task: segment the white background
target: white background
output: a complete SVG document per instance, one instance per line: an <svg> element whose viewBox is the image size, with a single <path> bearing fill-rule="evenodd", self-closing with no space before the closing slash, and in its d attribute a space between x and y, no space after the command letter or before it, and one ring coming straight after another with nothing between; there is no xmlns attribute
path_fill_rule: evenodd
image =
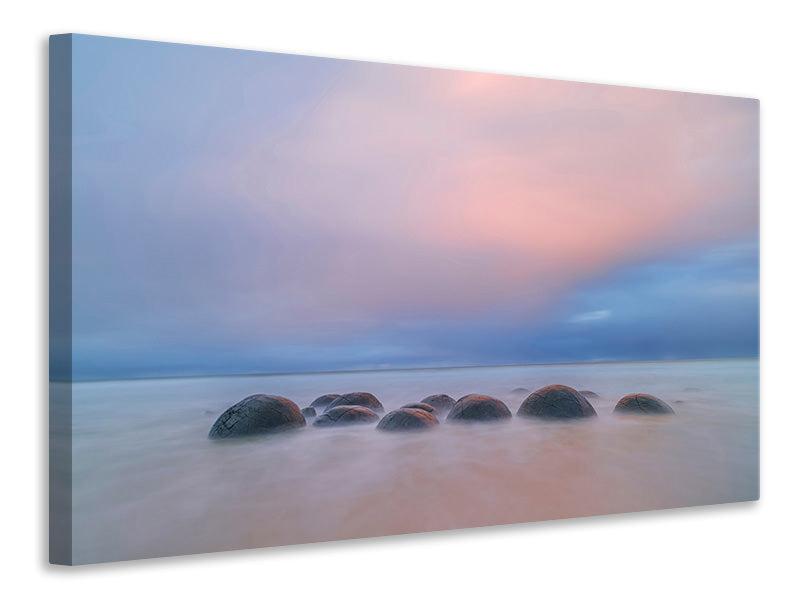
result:
<svg viewBox="0 0 800 600"><path fill-rule="evenodd" d="M798 454L797 317L797 245L800 112L798 20L791 2L631 1L467 2L293 1L248 3L236 1L115 1L10 2L3 7L2 102L2 274L6 285L2 299L2 401L4 410L1 568L4 597L97 598L187 597L234 598L242 595L308 597L578 597L582 595L648 598L788 597L797 593ZM756 97L762 106L762 501L754 503L250 551L73 568L46 565L46 368L47 364L46 47L48 34L72 32L170 41Z"/></svg>

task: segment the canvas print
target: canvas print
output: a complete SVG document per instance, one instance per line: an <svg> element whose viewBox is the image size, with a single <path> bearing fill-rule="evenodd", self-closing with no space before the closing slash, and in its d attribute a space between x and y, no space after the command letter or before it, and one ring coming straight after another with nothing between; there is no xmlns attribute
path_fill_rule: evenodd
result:
<svg viewBox="0 0 800 600"><path fill-rule="evenodd" d="M755 99L81 35L59 35L50 40L50 561L80 564L402 534L754 500L759 496L759 104Z"/></svg>

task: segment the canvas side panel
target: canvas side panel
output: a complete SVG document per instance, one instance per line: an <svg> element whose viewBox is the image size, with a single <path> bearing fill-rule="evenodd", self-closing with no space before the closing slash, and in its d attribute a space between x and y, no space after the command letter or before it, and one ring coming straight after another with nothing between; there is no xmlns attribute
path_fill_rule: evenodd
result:
<svg viewBox="0 0 800 600"><path fill-rule="evenodd" d="M758 194L757 199L759 210L759 221L757 239L758 239L759 265L758 295L759 307L761 306L761 278L760 274L761 270L760 266L761 262L761 216L762 212L761 195L761 189L762 153L761 149L762 137L761 132L762 130L761 101L757 98L755 101L758 107L758 139L757 144ZM758 378L758 387L759 391L758 408L758 415L759 425L757 431L758 440L757 447L758 456L757 465L757 492L754 500L760 500L761 494L761 474L762 472L761 461L762 452L761 447L761 425L762 421L761 412L761 370L759 365ZM761 354L761 321L759 316L758 343L758 357L760 366Z"/></svg>
<svg viewBox="0 0 800 600"><path fill-rule="evenodd" d="M72 35L51 35L49 43L49 380L49 561L55 564L72 564L72 260Z"/></svg>

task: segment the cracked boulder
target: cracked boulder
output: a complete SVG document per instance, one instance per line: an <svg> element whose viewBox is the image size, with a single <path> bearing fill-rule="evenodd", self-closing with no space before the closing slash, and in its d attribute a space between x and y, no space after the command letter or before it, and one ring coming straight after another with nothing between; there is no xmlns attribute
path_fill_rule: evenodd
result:
<svg viewBox="0 0 800 600"><path fill-rule="evenodd" d="M512 415L507 406L501 401L490 396L475 394L470 394L458 400L453 407L447 418L448 422L456 421L460 422L479 421L477 422L510 419Z"/></svg>
<svg viewBox="0 0 800 600"><path fill-rule="evenodd" d="M536 391L529 395L520 407L516 414L520 417L559 420L564 419L576 419L596 416L596 411L581 393L567 386L559 385L551 385Z"/></svg>
<svg viewBox="0 0 800 600"><path fill-rule="evenodd" d="M435 416L430 412L424 409L416 408L402 408L386 414L377 425L377 429L388 431L416 431L428 429L439 424Z"/></svg>
<svg viewBox="0 0 800 600"><path fill-rule="evenodd" d="M354 392L343 395L331 402L326 410L326 412L333 408L340 406L361 406L369 409L377 413L384 413L384 408L380 401L371 393L363 392Z"/></svg>
<svg viewBox="0 0 800 600"><path fill-rule="evenodd" d="M306 420L297 405L292 401L282 397L257 394L248 397L229 408L220 415L211 428L207 437L214 439L220 439L241 437L280 432L302 427L306 425Z"/></svg>
<svg viewBox="0 0 800 600"><path fill-rule="evenodd" d="M429 404L421 402L417 403L412 403L404 405L402 408L416 409L420 409L428 412L434 415L438 412L436 408Z"/></svg>
<svg viewBox="0 0 800 600"><path fill-rule="evenodd" d="M445 394L429 395L420 402L433 407L438 411L444 413L450 411L455 404L455 400L448 395Z"/></svg>
<svg viewBox="0 0 800 600"><path fill-rule="evenodd" d="M674 410L665 402L658 398L648 394L632 394L622 398L617 404L614 409L614 413L645 415L674 414Z"/></svg>
<svg viewBox="0 0 800 600"><path fill-rule="evenodd" d="M368 424L373 423L379 420L379 416L372 410L364 406L350 405L331 407L316 419L313 424L315 427L331 427Z"/></svg>
<svg viewBox="0 0 800 600"><path fill-rule="evenodd" d="M341 397L339 394L326 394L317 398L312 402L310 406L314 408L323 410L328 407L331 403Z"/></svg>

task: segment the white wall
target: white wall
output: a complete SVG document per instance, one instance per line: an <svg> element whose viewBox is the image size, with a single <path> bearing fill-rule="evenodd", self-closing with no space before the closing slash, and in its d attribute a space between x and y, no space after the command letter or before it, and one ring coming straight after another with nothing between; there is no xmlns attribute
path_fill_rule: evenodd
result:
<svg viewBox="0 0 800 600"><path fill-rule="evenodd" d="M785 597L792 594L798 529L798 386L793 385L798 351L790 336L797 333L797 257L799 118L797 18L789 2L631 1L468 2L290 1L277 2L203 1L76 1L14 3L5 4L0 101L2 105L2 272L7 283L3 296L2 401L7 422L3 432L3 521L0 565L5 597L100 598L183 597L226 598L248 593L343 597L362 596L568 597L601 593L620 597ZM756 97L762 100L762 159L763 273L762 500L758 503L325 544L66 569L46 565L45 445L46 313L46 38L50 33L75 32L371 60Z"/></svg>

